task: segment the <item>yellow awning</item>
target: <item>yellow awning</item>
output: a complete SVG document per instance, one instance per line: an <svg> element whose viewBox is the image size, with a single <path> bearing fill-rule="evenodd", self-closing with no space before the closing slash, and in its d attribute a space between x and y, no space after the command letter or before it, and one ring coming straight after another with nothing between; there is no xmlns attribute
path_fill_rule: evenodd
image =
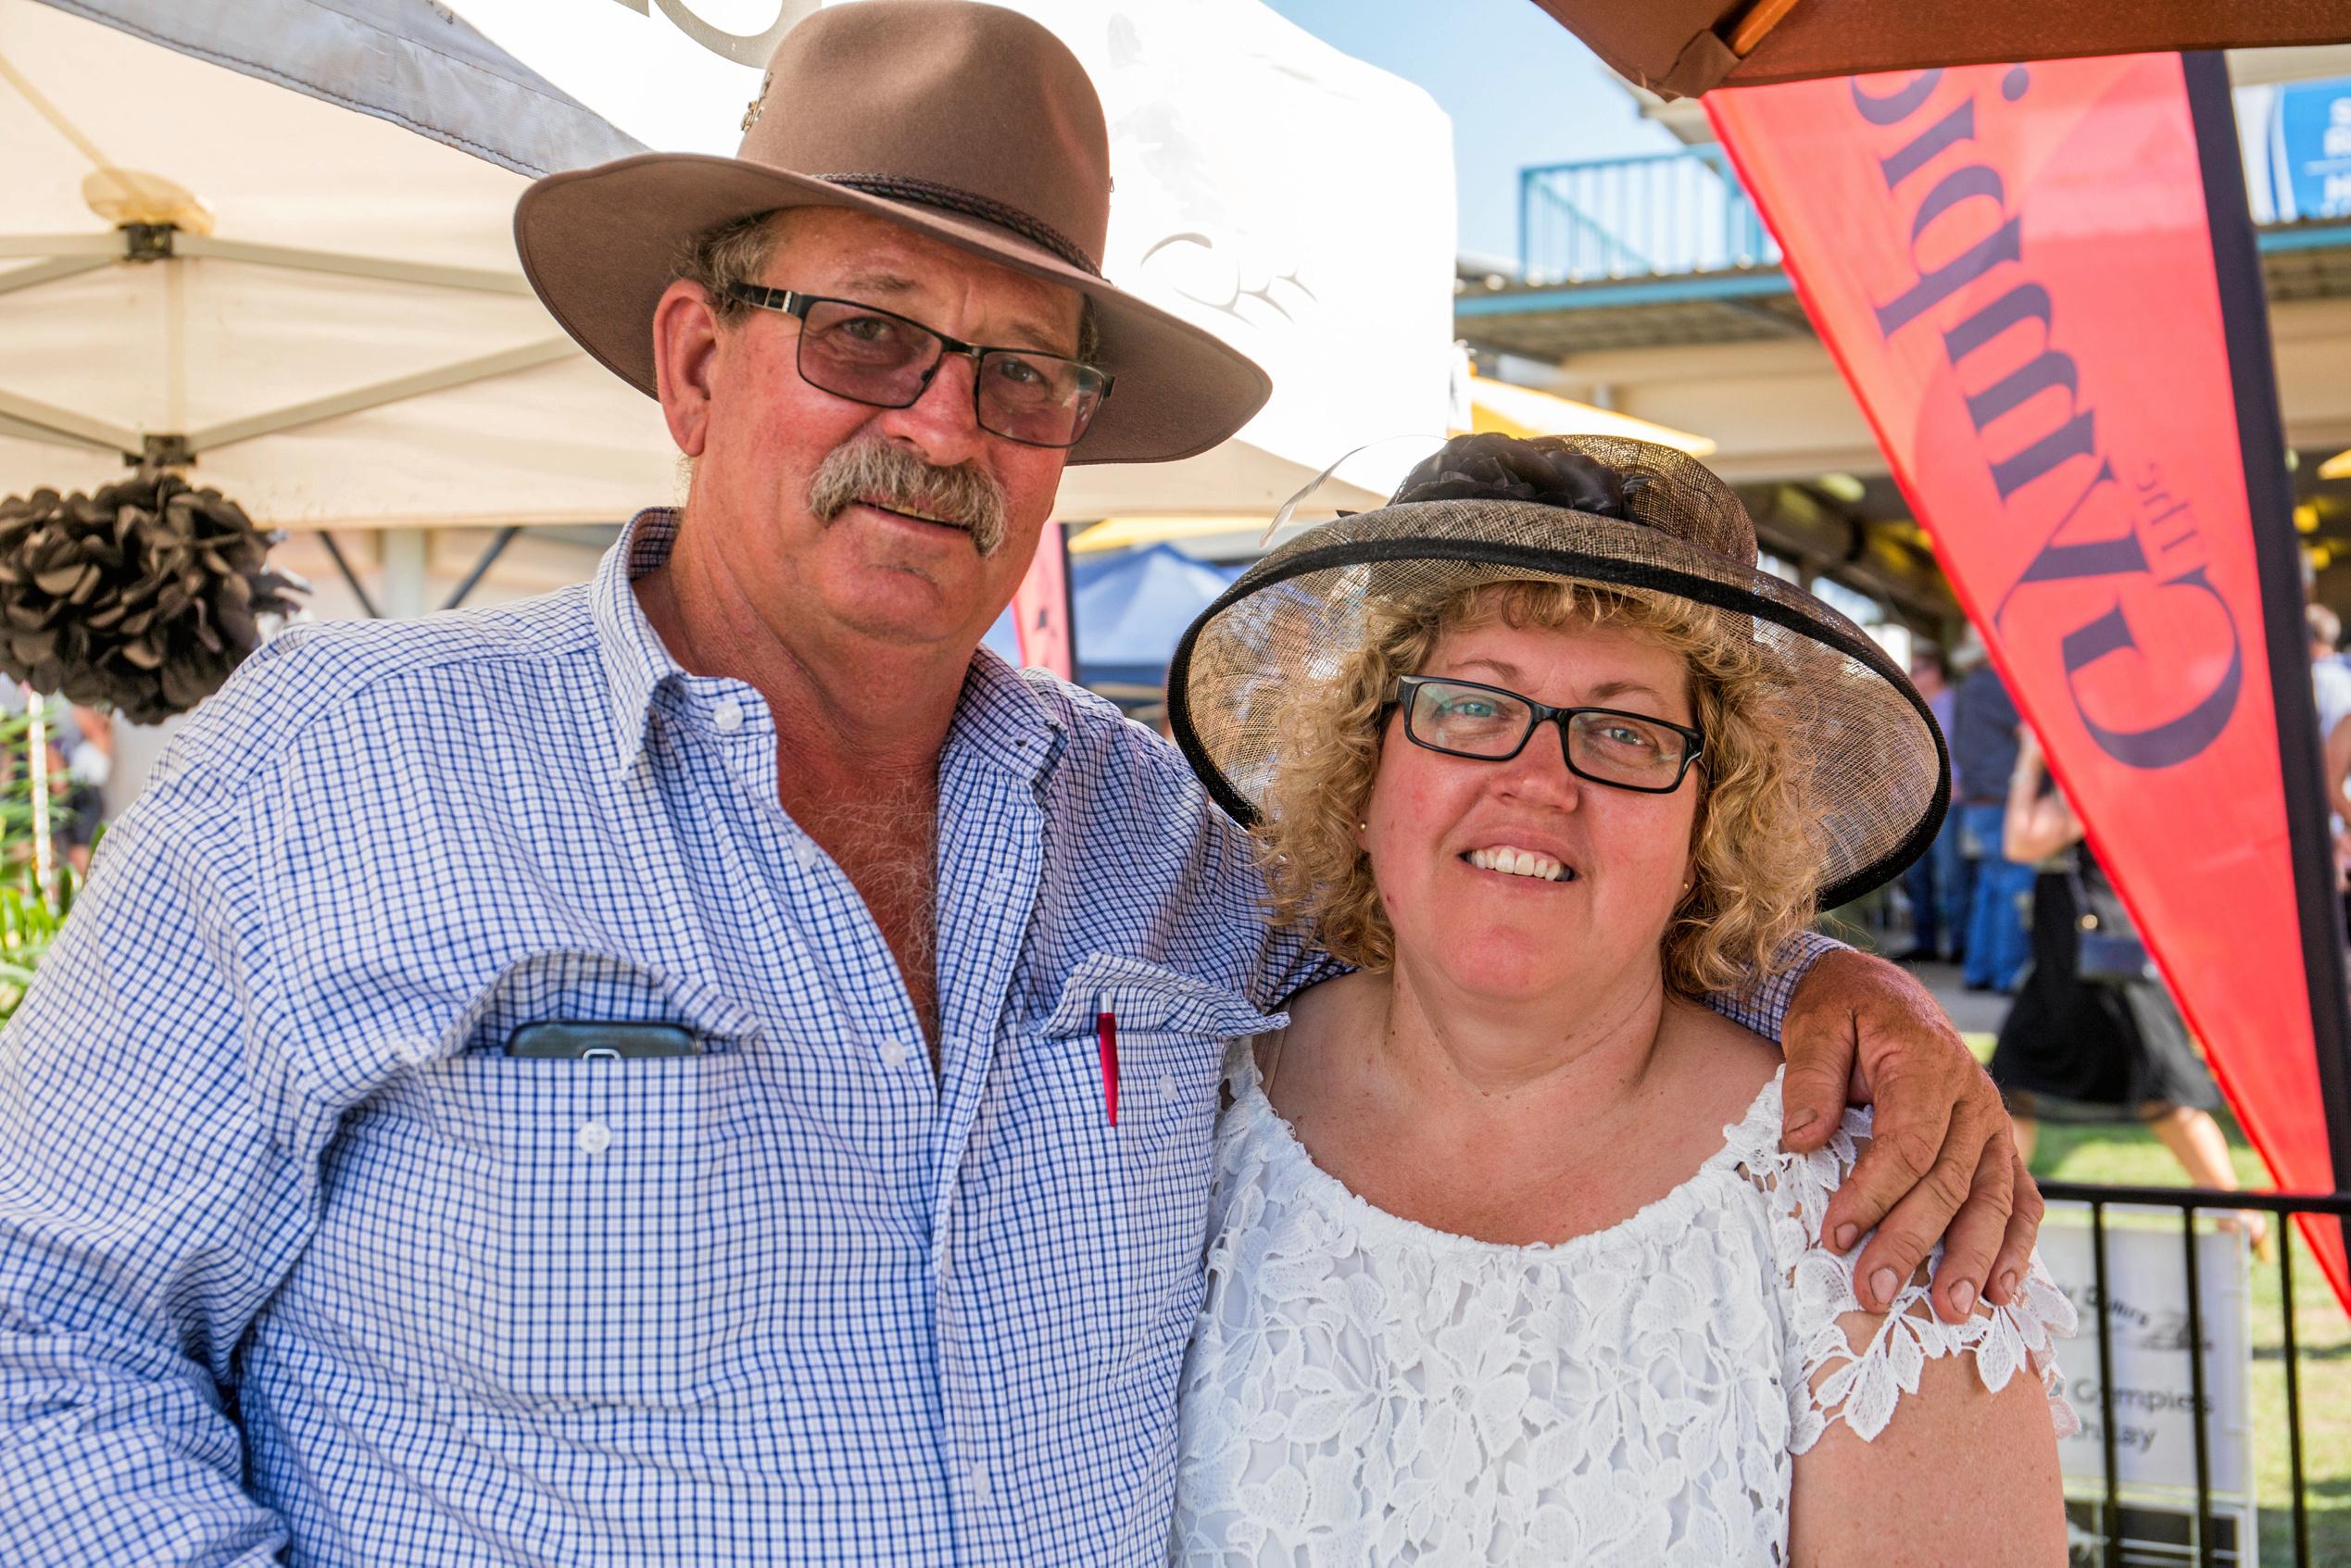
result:
<svg viewBox="0 0 2351 1568"><path fill-rule="evenodd" d="M1071 534L1068 548L1075 554L1121 549L1176 540L1194 540L1251 530L1263 533L1266 520L1230 515L1110 518Z"/></svg>
<svg viewBox="0 0 2351 1568"><path fill-rule="evenodd" d="M1474 433L1526 437L1566 434L1614 435L1671 446L1701 458L1714 453L1717 444L1710 438L1508 383L1473 375L1468 383Z"/></svg>

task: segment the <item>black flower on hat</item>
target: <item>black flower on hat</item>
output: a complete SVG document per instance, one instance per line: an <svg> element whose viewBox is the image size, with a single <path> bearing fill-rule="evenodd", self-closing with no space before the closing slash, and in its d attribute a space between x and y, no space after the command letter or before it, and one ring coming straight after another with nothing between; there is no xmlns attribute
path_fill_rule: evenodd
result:
<svg viewBox="0 0 2351 1568"><path fill-rule="evenodd" d="M1649 475L1624 472L1566 445L1490 433L1456 436L1412 470L1392 497L1390 505L1448 500L1507 500L1527 501L1632 521L1628 504L1630 496L1647 484Z"/></svg>

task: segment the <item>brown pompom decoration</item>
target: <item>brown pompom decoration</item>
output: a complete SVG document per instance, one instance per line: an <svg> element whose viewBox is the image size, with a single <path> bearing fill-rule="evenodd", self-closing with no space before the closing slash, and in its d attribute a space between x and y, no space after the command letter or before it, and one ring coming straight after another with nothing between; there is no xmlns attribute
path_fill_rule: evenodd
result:
<svg viewBox="0 0 2351 1568"><path fill-rule="evenodd" d="M258 618L294 611L308 583L267 568L267 550L283 535L258 529L242 508L211 489L195 489L171 471L143 472L120 483L65 496L50 487L0 502L0 670L40 691L60 693L72 702L108 708L130 722L149 723L192 708L220 687L261 639Z"/></svg>

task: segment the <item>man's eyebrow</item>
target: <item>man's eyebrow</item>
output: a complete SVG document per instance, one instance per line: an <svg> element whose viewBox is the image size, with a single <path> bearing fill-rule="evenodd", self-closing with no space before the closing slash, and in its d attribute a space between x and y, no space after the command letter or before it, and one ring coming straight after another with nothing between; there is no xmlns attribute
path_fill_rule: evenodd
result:
<svg viewBox="0 0 2351 1568"><path fill-rule="evenodd" d="M837 284L849 297L860 298L869 295L892 296L903 295L915 291L918 285L911 279L894 272L873 271L853 273Z"/></svg>
<svg viewBox="0 0 2351 1568"><path fill-rule="evenodd" d="M903 304L904 296L920 291L918 282L896 272L873 271L851 274L838 284L845 296L862 303L886 304L896 309ZM983 345L1013 347L1061 357L1073 350L1063 346L1062 336L1039 320L1024 313L1013 318Z"/></svg>

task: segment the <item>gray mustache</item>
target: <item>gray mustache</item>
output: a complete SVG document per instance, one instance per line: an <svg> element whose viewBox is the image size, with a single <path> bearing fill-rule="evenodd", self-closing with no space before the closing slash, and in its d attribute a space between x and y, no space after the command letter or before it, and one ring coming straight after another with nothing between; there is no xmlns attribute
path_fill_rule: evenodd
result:
<svg viewBox="0 0 2351 1568"><path fill-rule="evenodd" d="M823 459L811 483L810 502L814 516L828 525L850 504L864 500L895 510L910 510L958 523L967 529L979 556L993 556L1004 544L1008 501L1001 484L974 464L962 464L948 468L931 466L902 447L885 441L867 440L836 448Z"/></svg>

